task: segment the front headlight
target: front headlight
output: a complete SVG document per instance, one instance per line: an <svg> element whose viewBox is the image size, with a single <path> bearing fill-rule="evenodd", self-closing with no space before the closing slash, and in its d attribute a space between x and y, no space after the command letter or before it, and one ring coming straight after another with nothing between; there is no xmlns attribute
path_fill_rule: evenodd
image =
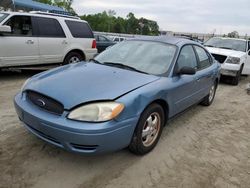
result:
<svg viewBox="0 0 250 188"><path fill-rule="evenodd" d="M27 84L30 80L30 79L31 78L27 79L24 83L21 88L21 91L22 93L25 88Z"/></svg>
<svg viewBox="0 0 250 188"><path fill-rule="evenodd" d="M240 58L236 57L228 57L226 61L226 63L235 64L239 64L240 62Z"/></svg>
<svg viewBox="0 0 250 188"><path fill-rule="evenodd" d="M81 121L94 122L102 122L111 120L118 116L123 110L124 109L124 105L120 103L114 102L96 102L98 103L87 104L77 108L71 111L68 116L68 119Z"/></svg>

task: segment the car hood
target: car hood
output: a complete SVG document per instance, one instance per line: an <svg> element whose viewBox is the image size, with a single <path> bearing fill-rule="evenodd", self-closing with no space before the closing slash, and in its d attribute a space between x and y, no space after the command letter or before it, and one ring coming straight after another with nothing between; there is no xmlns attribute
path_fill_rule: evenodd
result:
<svg viewBox="0 0 250 188"><path fill-rule="evenodd" d="M62 103L65 109L70 109L80 104L92 101L105 100L113 100L129 92L147 84L155 81L161 77L149 75L132 71L109 66L102 65L93 63L82 63L74 64L65 66L48 71L34 76L30 80L25 86L24 90L32 90L52 98Z"/></svg>
<svg viewBox="0 0 250 188"><path fill-rule="evenodd" d="M233 50L225 49L210 47L206 47L209 52L213 54L226 55L224 56L238 57L240 58L246 54L247 53L239 51Z"/></svg>

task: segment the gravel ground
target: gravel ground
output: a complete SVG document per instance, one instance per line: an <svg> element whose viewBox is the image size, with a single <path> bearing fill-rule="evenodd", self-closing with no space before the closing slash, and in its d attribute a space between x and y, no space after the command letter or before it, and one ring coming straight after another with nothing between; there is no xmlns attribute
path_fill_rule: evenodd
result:
<svg viewBox="0 0 250 188"><path fill-rule="evenodd" d="M134 155L125 149L121 151L101 156L89 157L69 153L45 143L26 131L17 118L13 105L12 99L19 90L24 80L35 73L6 73L0 72L0 170L0 187L25 187L82 188L143 187L157 187L218 188L227 188L231 187L250 188L250 97L245 90L246 84L250 82L250 78L243 77L239 86L234 86L224 83L220 84L213 105L209 107L195 106L171 122L164 128L162 136L156 148L146 156L140 157Z"/></svg>

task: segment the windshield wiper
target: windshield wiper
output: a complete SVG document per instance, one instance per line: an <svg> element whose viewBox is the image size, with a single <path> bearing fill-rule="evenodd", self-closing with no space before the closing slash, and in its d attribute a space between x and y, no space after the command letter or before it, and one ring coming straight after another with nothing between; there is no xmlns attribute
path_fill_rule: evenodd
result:
<svg viewBox="0 0 250 188"><path fill-rule="evenodd" d="M235 50L233 48L227 47L217 47L220 48L224 49Z"/></svg>
<svg viewBox="0 0 250 188"><path fill-rule="evenodd" d="M102 63L95 59L92 59L88 60L98 64L102 64Z"/></svg>
<svg viewBox="0 0 250 188"><path fill-rule="evenodd" d="M102 64L110 66L114 66L120 68L127 69L138 72L146 74L148 74L148 73L141 71L133 67L120 63L106 62L102 63Z"/></svg>
<svg viewBox="0 0 250 188"><path fill-rule="evenodd" d="M205 45L203 46L210 47L214 47L216 46L210 45Z"/></svg>

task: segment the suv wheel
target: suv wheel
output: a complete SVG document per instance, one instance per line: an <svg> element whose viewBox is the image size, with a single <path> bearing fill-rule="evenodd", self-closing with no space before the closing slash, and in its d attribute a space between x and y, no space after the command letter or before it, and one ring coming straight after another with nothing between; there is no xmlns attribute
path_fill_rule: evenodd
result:
<svg viewBox="0 0 250 188"><path fill-rule="evenodd" d="M76 52L70 52L66 57L63 63L64 65L68 64L77 63L84 60L84 59L81 54L80 54Z"/></svg>
<svg viewBox="0 0 250 188"><path fill-rule="evenodd" d="M161 135L162 130L165 122L165 118L164 111L160 105L156 104L152 104L143 112L140 118L136 128L131 142L129 146L129 150L134 153L138 155L143 155L151 151L156 145Z"/></svg>

